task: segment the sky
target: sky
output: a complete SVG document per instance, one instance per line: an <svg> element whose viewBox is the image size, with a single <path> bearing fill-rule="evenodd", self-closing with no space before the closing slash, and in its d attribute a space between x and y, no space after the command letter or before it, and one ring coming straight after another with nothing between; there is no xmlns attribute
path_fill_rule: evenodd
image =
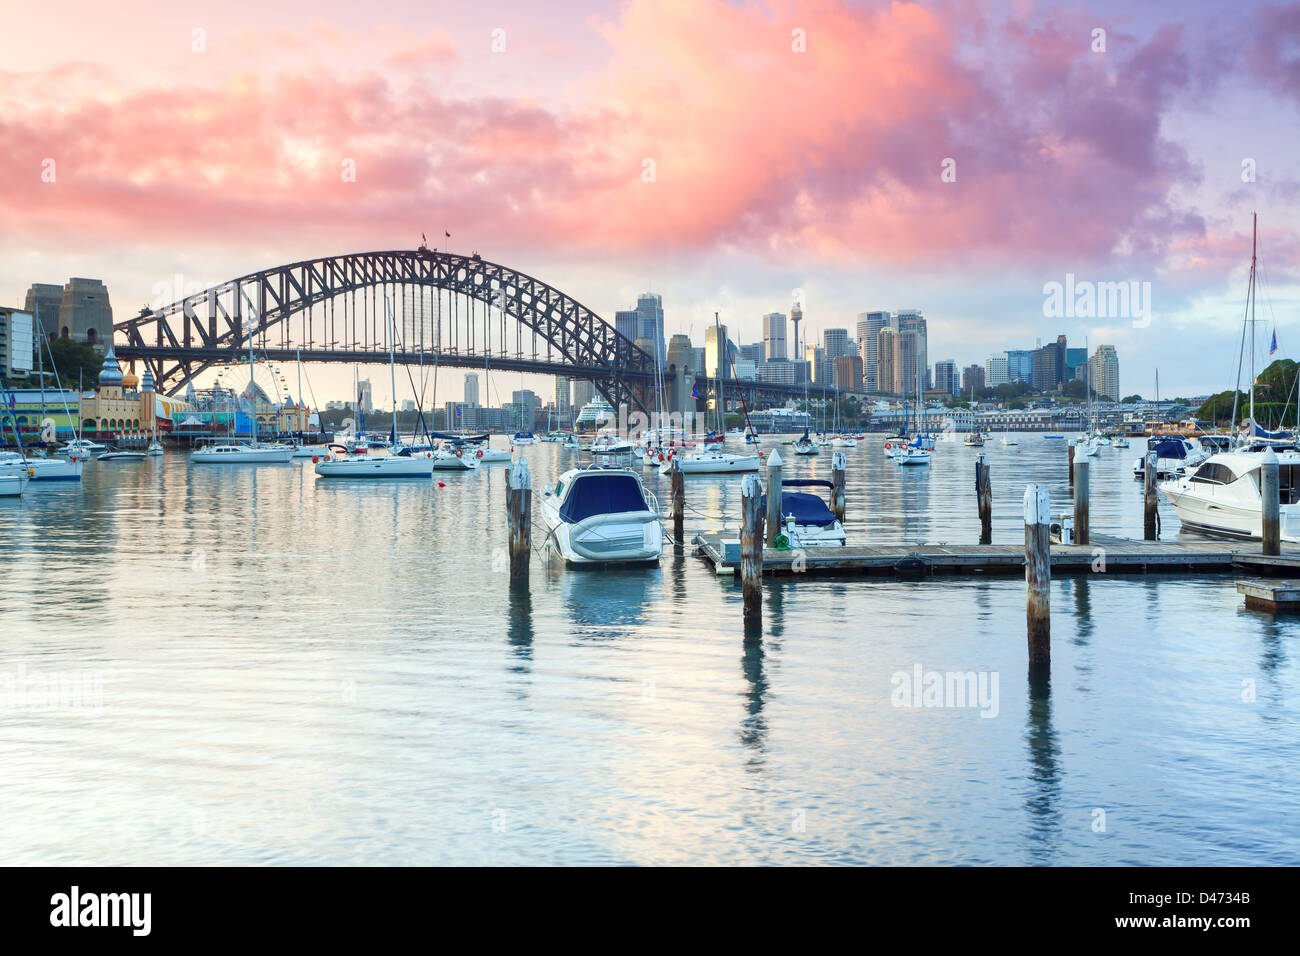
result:
<svg viewBox="0 0 1300 956"><path fill-rule="evenodd" d="M0 30L0 305L21 305L28 285L87 275L105 280L120 322L177 280L202 287L283 263L338 253L416 247L422 232L547 281L610 320L645 290L662 294L667 333L689 332L699 346L716 310L739 342L759 341L761 316L802 298L807 332L854 326L859 311L921 308L929 321L929 359L981 364L989 353L1068 335L1072 345L1116 345L1122 392L1152 395L1158 369L1162 396L1207 394L1233 385L1251 252L1251 213L1259 213L1259 343L1277 331L1280 357L1300 357L1300 4L1071 2L872 3L843 0L557 0L547 3L337 2L1 2ZM1151 307L1051 315L1049 288L1074 287L1133 282ZM350 395L352 369L326 365L308 371L318 400ZM550 397L550 380L507 374L492 396L523 385ZM454 373L441 380L438 402L461 397ZM378 401L387 399L387 374L370 368Z"/></svg>

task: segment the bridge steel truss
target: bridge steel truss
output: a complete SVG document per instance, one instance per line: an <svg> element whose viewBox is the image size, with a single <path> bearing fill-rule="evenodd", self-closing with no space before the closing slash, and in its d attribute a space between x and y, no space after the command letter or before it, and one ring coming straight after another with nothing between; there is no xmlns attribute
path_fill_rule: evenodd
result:
<svg viewBox="0 0 1300 956"><path fill-rule="evenodd" d="M250 335L260 337L253 350L272 361L291 361L300 354L304 361L377 362L388 358L373 348L318 348L293 342L289 319L324 303L355 292L389 286L434 288L465 296L501 311L556 349L563 363L526 360L523 355L492 357L493 366L505 370L534 371L591 379L599 393L617 410L623 405L647 410L645 398L656 375L655 359L574 298L531 276L476 256L422 249L347 254L292 263L236 278L114 325L126 340L115 348L120 359L143 361L152 370L159 393L175 395L205 369L239 361ZM482 367L484 354L424 350L423 355L408 345L394 356L404 364L437 362L458 367Z"/></svg>

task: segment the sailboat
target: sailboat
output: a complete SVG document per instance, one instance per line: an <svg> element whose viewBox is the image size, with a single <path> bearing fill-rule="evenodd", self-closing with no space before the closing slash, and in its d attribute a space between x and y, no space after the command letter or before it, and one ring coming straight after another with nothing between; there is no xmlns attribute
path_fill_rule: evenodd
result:
<svg viewBox="0 0 1300 956"><path fill-rule="evenodd" d="M291 446L275 444L259 444L257 437L257 413L256 404L255 365L253 353L254 325L250 322L248 343L249 383L249 416L251 424L251 441L247 443L230 443L210 445L194 451L191 456L192 463L209 464L273 464L290 463L294 450Z"/></svg>

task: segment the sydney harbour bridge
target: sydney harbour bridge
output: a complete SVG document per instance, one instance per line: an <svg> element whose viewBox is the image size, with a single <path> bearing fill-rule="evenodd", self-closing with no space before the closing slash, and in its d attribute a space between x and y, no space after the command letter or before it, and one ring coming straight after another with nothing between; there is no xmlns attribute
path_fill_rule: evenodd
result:
<svg viewBox="0 0 1300 956"><path fill-rule="evenodd" d="M356 253L290 263L236 278L115 324L117 357L148 365L162 394L175 395L206 369L238 362L251 344L257 356L279 362L387 364L391 348L396 363L526 372L589 380L612 407L654 411L656 382L672 383L679 371L674 366L658 369L654 354L646 352L573 297L536 278L479 256L443 252L423 247L413 250ZM728 397L744 397L751 407L806 395L820 397L830 393L824 386L763 383L729 377L722 383L696 372L696 392L702 397L722 384Z"/></svg>

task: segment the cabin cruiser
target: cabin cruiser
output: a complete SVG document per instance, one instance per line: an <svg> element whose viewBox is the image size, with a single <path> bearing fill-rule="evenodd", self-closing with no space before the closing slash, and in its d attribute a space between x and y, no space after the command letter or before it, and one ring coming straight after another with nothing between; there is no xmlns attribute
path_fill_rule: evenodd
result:
<svg viewBox="0 0 1300 956"><path fill-rule="evenodd" d="M35 458L12 452L0 452L0 476L24 475L29 481L53 481L57 480L80 481L85 460L80 452L70 455L66 460L59 458Z"/></svg>
<svg viewBox="0 0 1300 956"><path fill-rule="evenodd" d="M753 472L759 469L761 459L758 454L737 454L727 453L715 448L705 448L689 455L678 455L673 449L667 452L660 467L661 474L669 474L672 470L672 461L678 459L683 474L724 474Z"/></svg>
<svg viewBox="0 0 1300 956"><path fill-rule="evenodd" d="M466 448L480 463L486 464L490 463L511 462L513 458L513 449L492 449L487 441L480 443L467 443Z"/></svg>
<svg viewBox="0 0 1300 956"><path fill-rule="evenodd" d="M549 530L547 546L554 549L570 564L590 564L658 561L662 547L663 533L657 498L644 487L639 475L629 469L597 465L591 465L583 469L571 469L563 473L556 483L546 488L539 506L542 518Z"/></svg>
<svg viewBox="0 0 1300 956"><path fill-rule="evenodd" d="M69 441L55 453L61 456L76 453L80 456L107 450L108 446L85 439L78 438Z"/></svg>
<svg viewBox="0 0 1300 956"><path fill-rule="evenodd" d="M471 453L467 453L463 445L443 445L432 453L432 470L466 471L478 468L480 460Z"/></svg>
<svg viewBox="0 0 1300 956"><path fill-rule="evenodd" d="M512 440L514 444L523 445L532 444L536 443L536 438L532 432L528 431L520 431L515 433Z"/></svg>
<svg viewBox="0 0 1300 956"><path fill-rule="evenodd" d="M191 456L191 462L196 463L225 464L270 464L289 463L293 457L294 449L290 446L254 444L240 444L222 444L205 446L194 451Z"/></svg>
<svg viewBox="0 0 1300 956"><path fill-rule="evenodd" d="M1261 469L1271 452L1278 460L1279 514L1280 537L1283 541L1300 542L1300 447L1272 442L1262 443L1257 442L1242 449L1214 454L1186 474L1161 483L1160 490L1170 499L1184 528L1221 536L1258 539L1262 537Z"/></svg>
<svg viewBox="0 0 1300 956"><path fill-rule="evenodd" d="M323 457L331 454L331 446L328 444L302 444L295 446L293 458L304 458Z"/></svg>
<svg viewBox="0 0 1300 956"><path fill-rule="evenodd" d="M101 461L124 460L142 460L148 457L147 451L141 450L122 450L112 446L108 446L104 452L96 456L97 460Z"/></svg>
<svg viewBox="0 0 1300 956"><path fill-rule="evenodd" d="M781 510L783 529L777 537L777 547L785 546L792 549L814 547L843 547L847 541L842 523L834 515L824 500L816 494L798 491L786 491L785 488L822 487L834 490L832 481L820 479L788 479L782 481ZM761 504L761 513L766 513L767 499L764 493Z"/></svg>
<svg viewBox="0 0 1300 956"><path fill-rule="evenodd" d="M1148 439L1147 452L1155 451L1157 455L1157 479L1163 479L1180 477L1193 471L1210 456L1207 452L1191 439L1174 436L1165 436ZM1133 471L1136 479L1144 479L1146 454L1136 460Z"/></svg>
<svg viewBox="0 0 1300 956"><path fill-rule="evenodd" d="M331 453L315 464L315 473L321 477L374 479L372 478L427 478L431 476L434 466L433 453L428 451L416 452L403 448L387 455L347 455L346 446L334 444L327 449Z"/></svg>

